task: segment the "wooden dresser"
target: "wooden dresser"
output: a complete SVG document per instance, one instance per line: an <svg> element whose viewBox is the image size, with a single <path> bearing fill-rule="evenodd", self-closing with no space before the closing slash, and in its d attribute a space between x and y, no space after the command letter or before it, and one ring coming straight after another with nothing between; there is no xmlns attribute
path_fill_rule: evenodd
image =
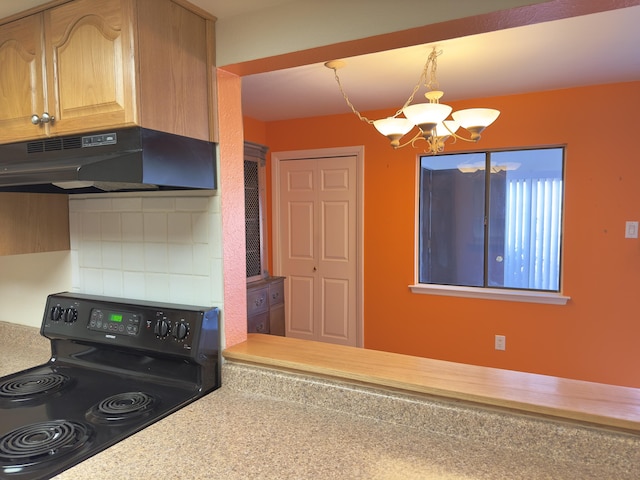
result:
<svg viewBox="0 0 640 480"><path fill-rule="evenodd" d="M285 336L284 284L284 277L268 277L263 279L247 283L247 324L249 333L262 333L283 336Z"/></svg>

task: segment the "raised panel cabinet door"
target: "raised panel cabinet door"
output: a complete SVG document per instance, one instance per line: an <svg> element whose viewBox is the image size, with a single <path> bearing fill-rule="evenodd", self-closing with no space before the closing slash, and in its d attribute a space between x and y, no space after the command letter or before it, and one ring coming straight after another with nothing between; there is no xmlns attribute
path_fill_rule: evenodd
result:
<svg viewBox="0 0 640 480"><path fill-rule="evenodd" d="M132 0L77 0L45 11L45 37L49 104L54 105L55 121L51 128L52 134L65 134L137 124L136 88L133 23L134 14Z"/></svg>
<svg viewBox="0 0 640 480"><path fill-rule="evenodd" d="M44 112L45 106L43 54L42 43L42 14L36 14L7 24L0 27L0 143L6 143L45 136L47 132L45 127L32 124L31 117L35 114L40 115Z"/></svg>

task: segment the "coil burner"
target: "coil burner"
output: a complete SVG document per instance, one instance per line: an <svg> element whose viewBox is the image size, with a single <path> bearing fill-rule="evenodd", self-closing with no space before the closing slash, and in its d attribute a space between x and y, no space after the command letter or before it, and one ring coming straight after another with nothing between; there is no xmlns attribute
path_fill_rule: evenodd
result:
<svg viewBox="0 0 640 480"><path fill-rule="evenodd" d="M127 392L108 397L92 407L87 413L86 418L92 421L100 423L109 423L122 422L135 419L149 415L152 411L157 402L152 396L143 392Z"/></svg>
<svg viewBox="0 0 640 480"><path fill-rule="evenodd" d="M0 401L5 403L8 402L22 402L41 399L58 392L70 384L71 380L67 376L56 373L47 373L43 374L24 375L10 379L0 383Z"/></svg>
<svg viewBox="0 0 640 480"><path fill-rule="evenodd" d="M8 433L0 438L0 462L6 474L14 470L38 465L45 462L56 461L62 457L72 454L83 447L91 439L92 431L90 426L77 422L62 420L53 420L28 425L20 427Z"/></svg>

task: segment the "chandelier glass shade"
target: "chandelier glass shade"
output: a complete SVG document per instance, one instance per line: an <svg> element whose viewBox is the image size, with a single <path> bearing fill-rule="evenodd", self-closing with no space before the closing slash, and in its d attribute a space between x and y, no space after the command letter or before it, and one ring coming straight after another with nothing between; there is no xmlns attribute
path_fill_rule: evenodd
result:
<svg viewBox="0 0 640 480"><path fill-rule="evenodd" d="M392 147L397 149L409 145L414 146L418 140L426 140L429 152L435 154L444 151L444 143L450 138L471 142L477 142L481 137L482 131L496 120L500 113L498 110L486 108L474 108L456 111L452 113L452 107L439 103L444 93L436 88L438 85L436 77L438 51L434 47L425 64L423 72L418 83L407 101L393 116L377 120L370 120L359 112L352 104L342 86L337 70L345 66L345 62L341 61L326 62L325 66L333 70L336 81L347 104L360 120L373 125L377 131L389 139ZM425 94L427 102L412 104L414 97L423 83L428 90ZM401 139L416 127L419 131L411 139L402 144ZM469 138L456 134L460 127L464 129L469 133ZM453 116L453 120L448 119L449 115Z"/></svg>

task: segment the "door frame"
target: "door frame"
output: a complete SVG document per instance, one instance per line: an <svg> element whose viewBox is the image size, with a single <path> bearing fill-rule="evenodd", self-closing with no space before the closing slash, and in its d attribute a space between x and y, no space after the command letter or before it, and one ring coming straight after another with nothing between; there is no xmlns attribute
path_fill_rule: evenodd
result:
<svg viewBox="0 0 640 480"><path fill-rule="evenodd" d="M364 146L343 147L275 152L271 153L272 217L273 258L274 275L282 276L281 262L282 258L280 231L281 220L280 215L280 162L290 160L313 160L331 157L356 157L356 249L357 253L356 260L356 346L362 348L364 344L364 284L364 154Z"/></svg>

